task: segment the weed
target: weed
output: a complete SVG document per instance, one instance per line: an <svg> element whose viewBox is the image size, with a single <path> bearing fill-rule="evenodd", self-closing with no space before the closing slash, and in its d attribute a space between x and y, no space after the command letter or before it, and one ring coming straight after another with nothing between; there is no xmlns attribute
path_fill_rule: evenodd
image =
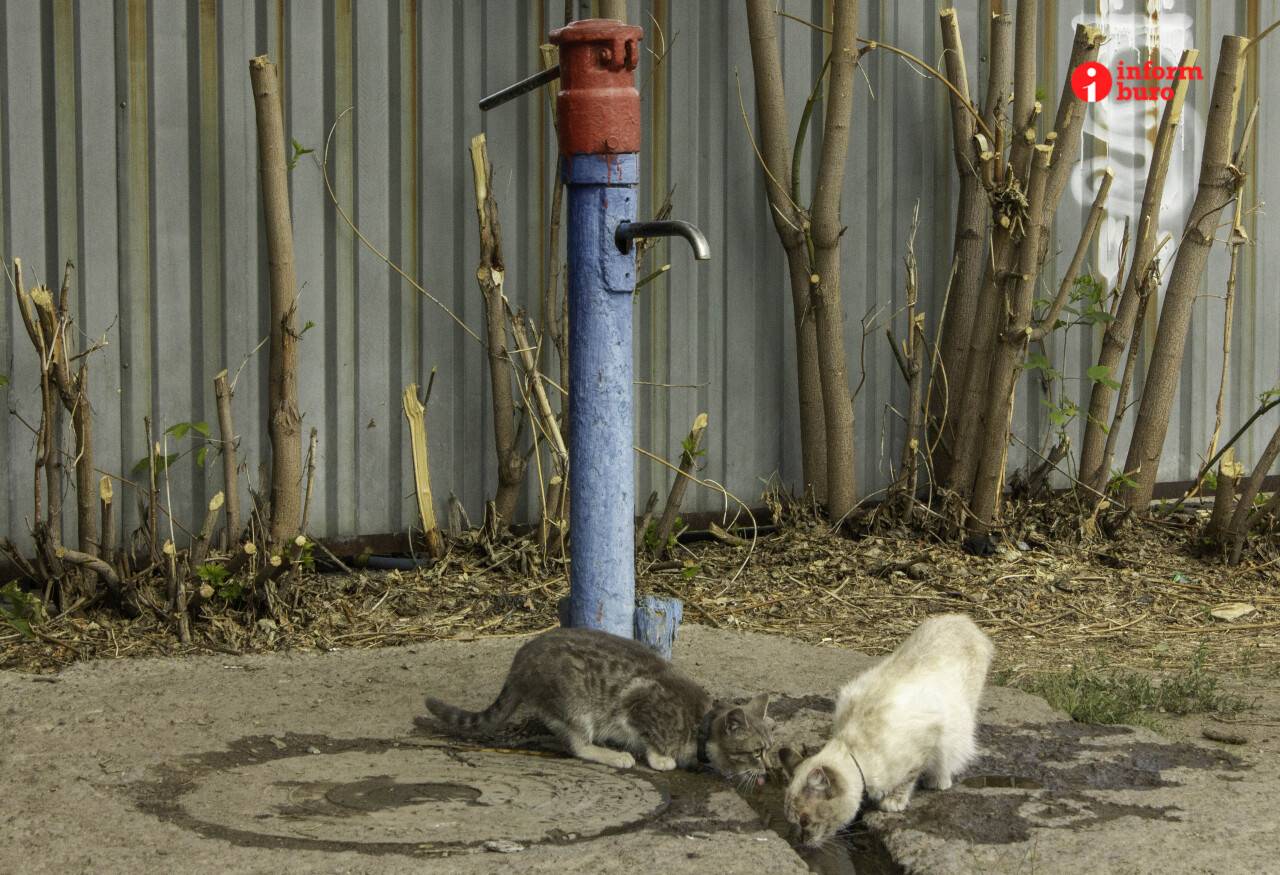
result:
<svg viewBox="0 0 1280 875"><path fill-rule="evenodd" d="M1109 667L1099 662L1075 664L1067 671L1047 673L1026 679L1018 685L1025 690L1041 695L1053 706L1067 712L1075 721L1093 724L1132 724L1157 728L1157 714L1234 713L1248 707L1244 700L1219 689L1217 678L1206 672L1204 665L1204 653L1201 649L1186 669L1155 678L1129 669Z"/></svg>

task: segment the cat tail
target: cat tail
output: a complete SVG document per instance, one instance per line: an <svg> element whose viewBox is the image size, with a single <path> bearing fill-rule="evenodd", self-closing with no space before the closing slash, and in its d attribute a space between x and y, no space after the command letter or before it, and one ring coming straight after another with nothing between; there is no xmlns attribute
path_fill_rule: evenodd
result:
<svg viewBox="0 0 1280 875"><path fill-rule="evenodd" d="M425 705L435 717L450 728L468 733L491 732L507 721L520 703L517 695L507 683L494 702L484 710L476 712L465 710L428 696Z"/></svg>

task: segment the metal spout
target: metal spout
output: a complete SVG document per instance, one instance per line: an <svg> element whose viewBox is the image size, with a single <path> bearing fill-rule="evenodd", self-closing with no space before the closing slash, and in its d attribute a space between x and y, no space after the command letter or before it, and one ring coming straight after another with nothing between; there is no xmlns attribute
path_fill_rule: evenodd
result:
<svg viewBox="0 0 1280 875"><path fill-rule="evenodd" d="M662 220L658 221L626 222L619 224L615 232L615 241L620 252L630 252L632 240L638 238L681 236L688 241L692 248L696 260L704 261L710 259L711 253L707 239L701 231L690 222L678 220Z"/></svg>
<svg viewBox="0 0 1280 875"><path fill-rule="evenodd" d="M479 110L484 111L492 109L517 97L534 90L557 79L560 74L559 65L555 65L486 97L479 102Z"/></svg>

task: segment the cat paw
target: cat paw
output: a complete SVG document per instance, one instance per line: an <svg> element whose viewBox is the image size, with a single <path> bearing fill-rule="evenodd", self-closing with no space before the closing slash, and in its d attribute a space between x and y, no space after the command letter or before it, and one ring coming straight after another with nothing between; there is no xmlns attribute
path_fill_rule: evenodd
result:
<svg viewBox="0 0 1280 875"><path fill-rule="evenodd" d="M938 790L945 790L950 788L954 784L950 775L935 776L933 775L927 775L924 779L925 786L931 789Z"/></svg>
<svg viewBox="0 0 1280 875"><path fill-rule="evenodd" d="M600 759L606 765L619 769L629 769L635 767L635 758L631 753L623 751L607 751L607 753L602 755Z"/></svg>
<svg viewBox="0 0 1280 875"><path fill-rule="evenodd" d="M880 810L888 812L900 812L905 810L908 806L908 800L894 796L882 798L876 805Z"/></svg>
<svg viewBox="0 0 1280 875"><path fill-rule="evenodd" d="M670 771L676 769L676 762L674 758L650 751L646 753L646 759L650 768L659 771Z"/></svg>

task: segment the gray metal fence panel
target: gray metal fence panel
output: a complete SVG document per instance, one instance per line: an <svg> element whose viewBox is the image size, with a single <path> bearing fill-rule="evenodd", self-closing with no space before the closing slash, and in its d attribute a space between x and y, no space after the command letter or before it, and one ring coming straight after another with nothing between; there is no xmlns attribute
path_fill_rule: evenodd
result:
<svg viewBox="0 0 1280 875"><path fill-rule="evenodd" d="M156 436L179 421L215 421L212 377L225 367L237 378L234 406L245 476L256 490L266 452L265 263L248 58L265 51L280 61L288 135L308 149L291 176L303 341L299 387L304 432L318 430L319 460L311 528L322 535L403 531L414 522L410 460L399 399L404 385L437 376L428 414L433 481L442 513L452 492L476 521L495 485L488 378L481 347L440 305L478 333L482 330L468 141L486 132L502 214L509 298L536 316L550 265L546 251L555 141L545 94L481 115L478 97L538 69L545 30L563 23L563 2L192 0L187 3L2 0L0 9L0 253L24 258L28 279L57 284L65 257L74 260L78 345L107 338L91 362L98 467L125 476L147 449L142 417L150 414ZM713 262L697 266L680 245L656 250L672 269L636 295L637 445L671 459L697 412L711 417L703 475L753 504L771 474L793 485L799 476L793 325L786 272L738 99L754 119L753 87L742 3L641 0L628 8L652 49L668 49L658 76L647 54L640 69L646 124L642 210L653 210L672 189L675 214L699 222L715 246ZM885 350L885 319L902 335L903 256L916 202L921 210L916 252L930 327L936 323L949 271L955 185L946 94L911 65L882 51L864 57L855 103L853 147L844 196L846 345L855 386L860 490L869 494L885 485L897 460L905 389ZM1157 22L1137 0L1121 4L1057 3L1042 29L1042 86L1056 102L1076 21L1099 20L1114 33L1107 57L1130 57L1156 33L1166 53L1184 41L1201 49L1200 65L1211 74L1221 34L1263 26L1280 16L1278 0L1162 3ZM1277 230L1254 212L1237 297L1224 430L1229 433L1280 375L1280 303L1266 281L1277 274ZM1220 367L1227 252L1216 247L1198 306L1160 478L1177 481L1193 476L1212 430ZM0 431L0 531L23 541L30 516L37 366L8 291L0 305L0 371L10 379ZM1157 112L1092 114L1078 176L1090 180L1106 162L1139 181ZM938 4L863 2L859 31L939 62ZM1211 76L1193 87L1162 227L1178 232L1195 185ZM791 123L795 125L825 50L821 32L783 19L781 41ZM171 469L176 520L190 527L222 479L217 464L199 468L189 453ZM1050 338L1045 349L1067 378L1052 390L1082 402L1098 330ZM1040 384L1028 379L1019 390L1012 465L1053 441ZM1105 270L1142 188L1117 184L1092 269ZM328 164L337 202L376 247L424 286L439 304L420 294L357 240L331 203L317 166L332 127ZM958 3L975 89L985 75L984 0ZM1093 191L1074 181L1062 207L1051 286ZM1264 199L1280 169L1272 149L1252 155L1249 205ZM1261 45L1242 113L1278 71L1280 44ZM642 457L637 495L666 491L672 472ZM786 12L820 23L823 0L787 0ZM689 507L715 510L725 502L714 490L695 490ZM816 136L809 137L799 162L806 185L817 159ZM1276 120L1263 106L1258 141L1274 140ZM118 505L136 517L134 494L118 484ZM537 468L531 468L525 511L536 508ZM168 440L170 453L190 447L191 435ZM864 338L860 320L871 312L879 319ZM1242 456L1253 458L1262 438L1244 442Z"/></svg>

